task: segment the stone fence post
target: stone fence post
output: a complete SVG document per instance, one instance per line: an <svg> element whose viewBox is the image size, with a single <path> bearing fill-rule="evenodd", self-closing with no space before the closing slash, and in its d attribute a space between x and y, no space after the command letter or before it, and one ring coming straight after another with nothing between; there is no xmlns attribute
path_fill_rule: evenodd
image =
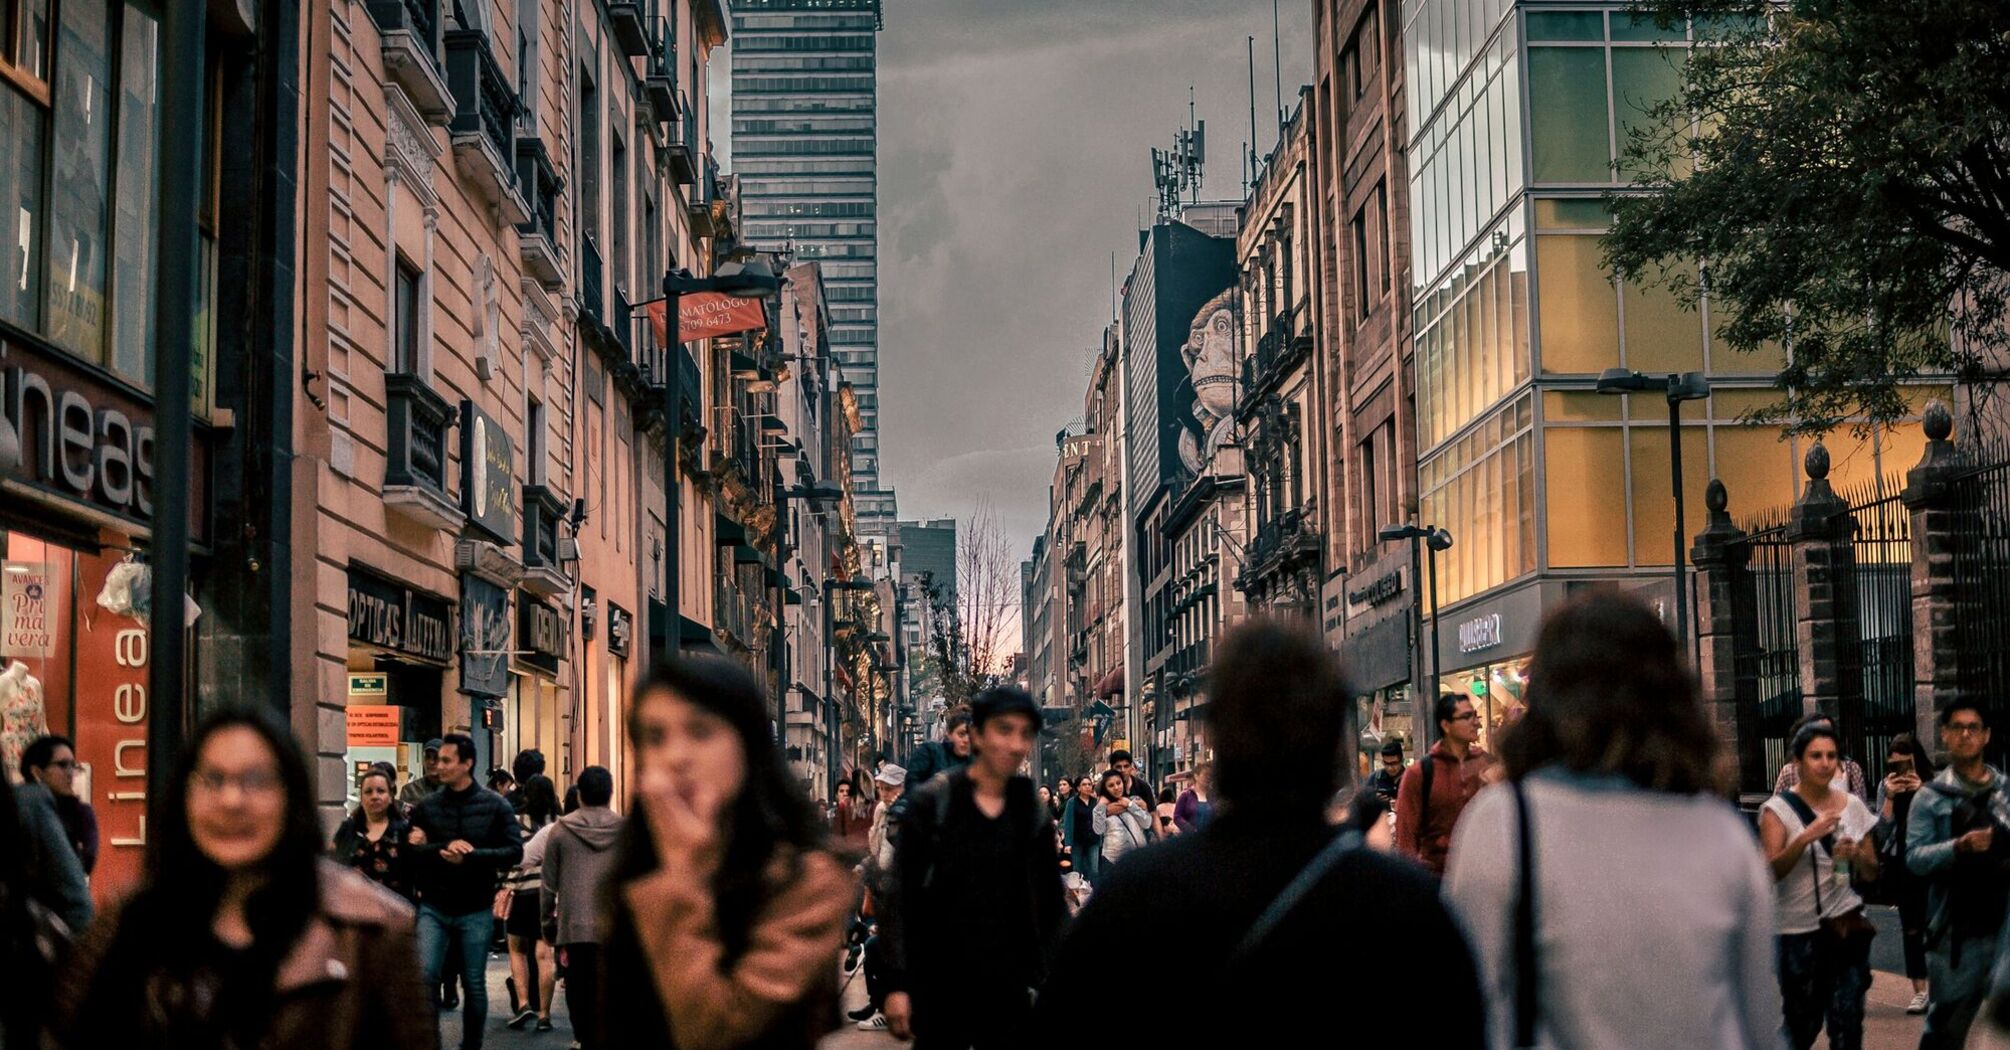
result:
<svg viewBox="0 0 2010 1050"><path fill-rule="evenodd" d="M1830 455L1819 441L1805 455L1804 465L1808 480L1799 501L1792 507L1784 536L1791 548L1798 617L1795 629L1804 714L1820 711L1834 718L1844 741L1857 740L1861 722L1861 658L1856 610L1853 522L1847 503L1836 494L1828 481ZM1864 762L1882 756L1849 756Z"/></svg>
<svg viewBox="0 0 2010 1050"><path fill-rule="evenodd" d="M1707 710L1730 755L1736 759L1740 786L1771 785L1760 734L1756 663L1759 654L1756 583L1750 567L1752 550L1749 535L1734 524L1728 512L1728 493L1722 481L1714 478L1706 488L1707 526L1697 535L1690 557L1696 571L1698 607L1696 611L1699 681Z"/></svg>
<svg viewBox="0 0 2010 1050"><path fill-rule="evenodd" d="M1910 578L1914 638L1913 689L1917 738L1930 749L1938 746L1937 716L1945 704L1963 695L1959 672L1959 596L1954 573L1957 552L1974 530L1962 525L1975 511L1959 506L1950 480L1964 467L1951 439L1953 424L1950 407L1938 398L1925 407L1923 425L1929 443L1919 463L1909 471L1901 499L1909 512L1912 556Z"/></svg>

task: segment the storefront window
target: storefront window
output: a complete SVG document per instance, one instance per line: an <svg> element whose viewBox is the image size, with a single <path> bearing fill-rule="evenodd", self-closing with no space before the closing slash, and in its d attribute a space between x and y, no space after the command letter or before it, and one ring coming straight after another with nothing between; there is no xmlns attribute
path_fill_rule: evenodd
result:
<svg viewBox="0 0 2010 1050"><path fill-rule="evenodd" d="M1441 691L1470 700L1480 717L1480 747L1492 751L1498 733L1519 719L1525 707L1529 658L1526 656L1446 674L1440 681Z"/></svg>

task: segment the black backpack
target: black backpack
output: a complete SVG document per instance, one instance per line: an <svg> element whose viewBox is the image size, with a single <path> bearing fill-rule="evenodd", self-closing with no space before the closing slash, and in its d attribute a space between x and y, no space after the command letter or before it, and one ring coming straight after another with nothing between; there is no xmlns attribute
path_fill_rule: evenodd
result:
<svg viewBox="0 0 2010 1050"><path fill-rule="evenodd" d="M1970 831L1993 827L1995 833L1990 851L1980 854L1958 854L1946 875L1951 921L1947 929L1962 937L1994 937L2004 922L2010 898L2006 898L2006 886L2010 886L2010 828L2005 828L1994 816L1991 802L1998 788L1994 783L1984 792L1971 794L1935 781L1925 787L1953 801L1950 823L1951 834L1957 838Z"/></svg>

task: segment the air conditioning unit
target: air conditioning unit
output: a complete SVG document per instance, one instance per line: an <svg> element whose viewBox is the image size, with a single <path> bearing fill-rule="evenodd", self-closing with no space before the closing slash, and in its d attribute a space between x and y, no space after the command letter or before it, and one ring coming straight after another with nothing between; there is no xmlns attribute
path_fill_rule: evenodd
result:
<svg viewBox="0 0 2010 1050"><path fill-rule="evenodd" d="M458 571L473 573L503 588L514 588L523 580L524 567L502 547L489 541L474 539L462 539L455 544L455 566Z"/></svg>

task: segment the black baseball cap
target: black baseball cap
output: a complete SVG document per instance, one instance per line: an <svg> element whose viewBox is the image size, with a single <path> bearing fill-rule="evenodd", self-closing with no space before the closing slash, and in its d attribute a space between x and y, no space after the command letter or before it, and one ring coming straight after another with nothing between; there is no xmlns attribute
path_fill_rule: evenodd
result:
<svg viewBox="0 0 2010 1050"><path fill-rule="evenodd" d="M441 750L443 742L440 738L431 738L424 743L424 751L436 753Z"/></svg>
<svg viewBox="0 0 2010 1050"><path fill-rule="evenodd" d="M1029 716L1036 731L1043 725L1041 709L1028 692L1015 686L999 686L982 691L973 698L970 704L973 729L981 729L988 721L1003 715L1017 713Z"/></svg>

